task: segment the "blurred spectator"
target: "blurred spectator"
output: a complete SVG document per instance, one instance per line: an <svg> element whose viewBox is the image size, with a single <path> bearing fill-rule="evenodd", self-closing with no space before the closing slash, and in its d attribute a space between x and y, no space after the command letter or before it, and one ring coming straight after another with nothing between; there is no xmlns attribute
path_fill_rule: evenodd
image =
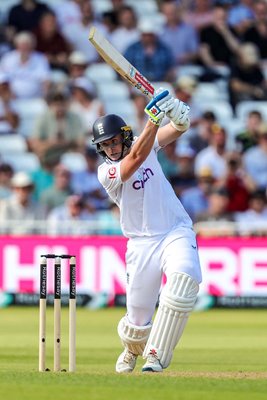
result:
<svg viewBox="0 0 267 400"><path fill-rule="evenodd" d="M163 171L166 176L169 180L173 177L177 176L179 171L178 161L178 157L176 153L176 144L177 143L173 142L163 147L158 153L158 159L161 165Z"/></svg>
<svg viewBox="0 0 267 400"><path fill-rule="evenodd" d="M197 215L204 212L208 209L208 196L215 182L215 180L211 170L208 168L203 167L199 172L196 178L197 182L195 187L192 187L184 191L181 195L180 199L184 207L190 216L194 223Z"/></svg>
<svg viewBox="0 0 267 400"><path fill-rule="evenodd" d="M187 75L181 75L173 85L174 89L175 95L178 99L186 103L190 106L190 127L185 136L183 136L180 140L184 141L185 140L187 141L197 133L196 129L201 119L202 112L198 104L194 99L194 94L197 88L198 84L197 80L193 76Z"/></svg>
<svg viewBox="0 0 267 400"><path fill-rule="evenodd" d="M40 19L39 23L36 30L34 31L36 39L36 50L46 55L47 58L52 69L59 69L67 72L67 66L68 58L70 51L70 47L69 45L59 31L55 14L50 11L43 14Z"/></svg>
<svg viewBox="0 0 267 400"><path fill-rule="evenodd" d="M78 115L83 123L84 128L87 132L87 136L91 139L92 128L93 124L97 118L104 115L104 107L101 101L97 98L96 93L96 88L88 79L84 77L80 77L73 80L71 86L71 92L72 94L70 102L70 110Z"/></svg>
<svg viewBox="0 0 267 400"><path fill-rule="evenodd" d="M97 170L99 162L98 155L94 149L89 147L86 150L85 154L87 165L87 169L83 171L74 172L72 175L71 185L73 192L82 196L84 200L90 204L94 209L98 210L107 208L107 196L102 186L99 182L97 175Z"/></svg>
<svg viewBox="0 0 267 400"><path fill-rule="evenodd" d="M8 14L8 18L7 25L9 31L9 35L12 39L15 33L23 31L33 31L37 26L42 15L51 9L48 6L45 2L41 2L36 0L20 0L20 4L16 4L11 7Z"/></svg>
<svg viewBox="0 0 267 400"><path fill-rule="evenodd" d="M123 54L129 46L135 42L139 40L140 35L139 31L137 27L137 18L133 8L129 6L125 5L119 9L117 14L118 18L118 27L111 33L109 37L112 44Z"/></svg>
<svg viewBox="0 0 267 400"><path fill-rule="evenodd" d="M234 31L240 39L242 39L244 35L245 32L252 26L255 16L253 8L253 5L254 1L252 0L240 0L230 8L228 15L228 22L230 26L234 29Z"/></svg>
<svg viewBox="0 0 267 400"><path fill-rule="evenodd" d="M0 71L4 72L8 77L11 88L17 98L30 98L43 97L46 93L49 85L50 75L50 70L48 62L45 56L38 52L34 51L35 43L35 39L32 33L28 32L21 32L15 36L14 41L16 48L4 54L0 62Z"/></svg>
<svg viewBox="0 0 267 400"><path fill-rule="evenodd" d="M68 61L68 73L70 80L85 76L86 69L88 65L86 57L82 52L78 51L73 51L70 55Z"/></svg>
<svg viewBox="0 0 267 400"><path fill-rule="evenodd" d="M257 0L253 2L255 19L253 25L249 28L247 30L244 34L244 41L253 43L258 48L261 60L267 61L267 4L265 0Z"/></svg>
<svg viewBox="0 0 267 400"><path fill-rule="evenodd" d="M237 150L242 153L243 153L249 149L257 144L258 135L258 131L263 121L263 118L261 113L260 112L256 110L252 110L247 115L245 127L243 131L239 132L235 135L235 141L237 146Z"/></svg>
<svg viewBox="0 0 267 400"><path fill-rule="evenodd" d="M90 29L93 26L97 27L104 35L107 35L107 31L105 26L101 23L96 20L93 9L92 4L90 0L83 0L80 5L81 11L81 21L72 23L68 25L63 26L63 33L66 40L70 43L74 50L82 52L85 56L88 63L96 62L99 58L98 54L94 47L88 43L88 37Z"/></svg>
<svg viewBox="0 0 267 400"><path fill-rule="evenodd" d="M118 21L118 17L116 12L112 10L108 10L103 12L101 17L101 21L106 28L108 37L110 38L110 36L118 27L119 26Z"/></svg>
<svg viewBox="0 0 267 400"><path fill-rule="evenodd" d="M212 0L195 0L194 3L193 7L188 9L184 14L184 19L185 21L196 29L199 30L206 26L211 24L213 19L212 4Z"/></svg>
<svg viewBox="0 0 267 400"><path fill-rule="evenodd" d="M196 185L196 181L194 171L194 162L195 154L193 150L186 144L178 143L175 152L177 157L178 169L178 173L170 178L170 182L173 187L176 194L179 198L183 192L185 190Z"/></svg>
<svg viewBox="0 0 267 400"><path fill-rule="evenodd" d="M267 186L267 124L263 123L260 127L258 131L258 144L246 151L243 157L245 171L248 173L255 183L258 189L266 190Z"/></svg>
<svg viewBox="0 0 267 400"><path fill-rule="evenodd" d="M64 6L61 1L57 4L53 4L52 6L54 11L56 15L60 30L63 31L72 24L75 24L80 23L82 15L81 14L81 9L80 5L85 0L64 0Z"/></svg>
<svg viewBox="0 0 267 400"><path fill-rule="evenodd" d="M0 200L10 197L12 195L11 180L13 176L14 172L12 167L10 164L2 163L0 165Z"/></svg>
<svg viewBox="0 0 267 400"><path fill-rule="evenodd" d="M52 186L54 182L54 172L53 172L55 167L58 163L58 156L54 157L55 156L47 154L45 155L40 156L40 167L31 174L34 184L34 189L33 196L35 200L39 201L42 193L43 193L43 191Z"/></svg>
<svg viewBox="0 0 267 400"><path fill-rule="evenodd" d="M89 212L83 201L82 197L77 195L72 195L67 197L64 204L53 209L48 215L47 221L48 225L48 233L51 235L68 235L72 236L83 235L92 233L92 229L90 227L88 223L95 219L94 214Z"/></svg>
<svg viewBox="0 0 267 400"><path fill-rule="evenodd" d="M199 213L196 217L196 222L204 222L208 221L213 222L229 222L234 220L233 214L228 212L229 199L229 195L225 187L220 187L214 186L210 191L208 197L208 206L205 212ZM218 224L218 230L221 228Z"/></svg>
<svg viewBox="0 0 267 400"><path fill-rule="evenodd" d="M205 111L202 115L197 126L196 133L195 135L189 138L189 143L190 147L194 150L196 154L198 153L205 148L209 146L211 136L212 132L212 126L217 122L215 114L211 111Z"/></svg>
<svg viewBox="0 0 267 400"><path fill-rule="evenodd" d="M230 101L234 110L239 102L246 100L267 100L267 83L264 76L264 73L261 67L258 52L256 46L251 43L246 43L239 46L237 61L232 65L229 80L229 91Z"/></svg>
<svg viewBox="0 0 267 400"><path fill-rule="evenodd" d="M209 70L206 76L206 80L211 79L210 80L218 78L220 74L217 69L218 66L228 67L237 51L239 46L239 42L234 35L227 23L227 14L225 9L220 6L215 6L213 10L213 19L212 24L200 30L200 57L202 64Z"/></svg>
<svg viewBox="0 0 267 400"><path fill-rule="evenodd" d="M242 165L242 159L239 153L235 152L231 153L228 153L226 157L227 161L227 171L224 177L221 182L226 188L229 194L229 198L228 211L230 212L245 211L248 207L249 194L256 188L255 184L248 174L245 171Z"/></svg>
<svg viewBox="0 0 267 400"><path fill-rule="evenodd" d="M13 94L10 87L9 80L6 74L0 74L0 135L3 134L15 133L17 128L19 124L19 117L14 99L15 96Z"/></svg>
<svg viewBox="0 0 267 400"><path fill-rule="evenodd" d="M29 139L29 145L32 151L33 151L41 158L41 156L58 158L58 162L63 153L68 150L78 150L82 151L85 141L86 133L81 120L78 115L69 110L69 95L64 92L56 92L52 91L47 98L48 109L41 115L37 118L35 128L33 133Z"/></svg>
<svg viewBox="0 0 267 400"><path fill-rule="evenodd" d="M102 210L97 213L98 230L98 234L107 235L122 235L122 232L120 224L120 212L119 208L115 203L111 203L108 209L109 210Z"/></svg>
<svg viewBox="0 0 267 400"><path fill-rule="evenodd" d="M195 159L195 174L197 175L203 167L207 167L214 172L212 173L217 180L224 177L226 173L226 161L225 157L226 153L226 132L224 128L217 124L213 124L211 128L211 135L209 143L209 146L200 151L197 155Z"/></svg>
<svg viewBox="0 0 267 400"><path fill-rule="evenodd" d="M67 168L62 165L58 164L54 169L54 182L52 186L43 191L40 197L40 202L45 208L48 213L54 208L58 206L63 205L66 199L72 192L70 185L70 180L71 176L70 172Z"/></svg>
<svg viewBox="0 0 267 400"><path fill-rule="evenodd" d="M131 63L150 81L172 81L175 75L174 72L175 61L169 46L167 46L157 37L158 30L157 26L154 24L152 19L142 19L138 27L141 33L141 37L140 40L129 46L124 54L127 60Z"/></svg>
<svg viewBox="0 0 267 400"><path fill-rule="evenodd" d="M122 7L124 6L125 0L111 0L112 5L112 9L116 12L118 12L121 8Z"/></svg>
<svg viewBox="0 0 267 400"><path fill-rule="evenodd" d="M144 112L144 108L146 107L147 102L147 98L143 93L138 90L133 90L131 93L131 98L135 112L135 123L131 124L134 134L138 136L142 131L144 128L147 121L148 117Z"/></svg>
<svg viewBox="0 0 267 400"><path fill-rule="evenodd" d="M195 28L191 25L183 21L182 12L182 8L174 1L164 1L161 6L161 11L166 20L161 31L161 38L164 43L171 49L176 65L187 64L193 63L196 59L198 52L198 37Z"/></svg>
<svg viewBox="0 0 267 400"><path fill-rule="evenodd" d="M33 182L30 176L23 172L17 172L11 180L13 195L1 201L0 216L0 224L2 233L22 235L25 234L32 234L38 232L38 227L35 226L34 222L44 220L45 216L45 210L40 204L33 201L32 197L33 187L34 187Z"/></svg>
<svg viewBox="0 0 267 400"><path fill-rule="evenodd" d="M250 194L249 205L248 209L244 212L239 212L235 214L235 220L237 223L241 234L262 234L262 233L266 235L267 231L267 207L266 196L265 191L260 190L256 190Z"/></svg>

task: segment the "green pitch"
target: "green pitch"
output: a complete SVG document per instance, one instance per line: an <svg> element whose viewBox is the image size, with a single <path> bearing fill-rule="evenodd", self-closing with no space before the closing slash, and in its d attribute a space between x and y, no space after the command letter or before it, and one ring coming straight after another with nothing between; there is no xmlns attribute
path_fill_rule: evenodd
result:
<svg viewBox="0 0 267 400"><path fill-rule="evenodd" d="M56 373L50 372L38 373L38 308L9 308L0 310L0 400L79 400L155 400L161 399L176 400L191 399L216 400L266 399L267 394L267 319L265 310L236 311L216 310L193 313L170 367L161 374L142 374L140 370L144 360L139 359L135 373L129 375L119 375L114 372L115 361L122 348L116 332L117 323L124 313L124 309L107 309L99 310L77 309L77 372L72 374L66 372ZM62 368L67 368L68 355L67 350L68 310L64 308L62 316ZM49 308L48 318L47 359L47 367L52 368L53 362L53 329L52 325L53 309Z"/></svg>

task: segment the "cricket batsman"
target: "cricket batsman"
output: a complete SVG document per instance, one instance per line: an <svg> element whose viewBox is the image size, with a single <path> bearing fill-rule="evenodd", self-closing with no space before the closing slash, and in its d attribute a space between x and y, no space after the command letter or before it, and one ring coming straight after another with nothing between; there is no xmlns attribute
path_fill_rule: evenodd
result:
<svg viewBox="0 0 267 400"><path fill-rule="evenodd" d="M192 222L165 176L157 159L157 152L166 145L178 139L189 127L189 108L187 104L171 96L168 91L160 88L144 110L150 117L140 137L134 137L131 129L120 116L111 114L97 119L93 126L93 142L98 152L104 159L98 170L98 178L110 197L120 207L120 217L123 234L128 238L126 257L126 274L127 278L126 293L126 314L118 323L118 333L124 347L123 352L119 355L115 369L119 373L128 373L134 370L139 355L144 357L143 372L161 372L168 367L172 359L173 352L181 337L197 297L201 276L196 237L192 227ZM160 294L163 273L166 275L167 281ZM164 115L170 119L169 123L160 127ZM159 297L159 304L154 321L152 320Z"/></svg>

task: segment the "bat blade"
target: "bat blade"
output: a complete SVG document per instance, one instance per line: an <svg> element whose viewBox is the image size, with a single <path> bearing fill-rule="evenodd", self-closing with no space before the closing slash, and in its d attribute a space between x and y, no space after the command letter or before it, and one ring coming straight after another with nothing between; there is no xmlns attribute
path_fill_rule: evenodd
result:
<svg viewBox="0 0 267 400"><path fill-rule="evenodd" d="M155 90L154 86L116 49L114 47L102 34L96 27L92 27L89 34L89 40L103 59L129 83L150 98L152 98L154 94Z"/></svg>

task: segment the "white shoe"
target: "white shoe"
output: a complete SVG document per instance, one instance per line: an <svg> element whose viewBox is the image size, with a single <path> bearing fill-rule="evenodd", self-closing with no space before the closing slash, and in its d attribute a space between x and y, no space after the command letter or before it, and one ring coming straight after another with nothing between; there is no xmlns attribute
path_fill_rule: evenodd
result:
<svg viewBox="0 0 267 400"><path fill-rule="evenodd" d="M121 373L129 373L133 371L135 367L137 359L138 356L125 349L120 355L118 358L116 365L116 372Z"/></svg>
<svg viewBox="0 0 267 400"><path fill-rule="evenodd" d="M163 370L163 368L161 364L160 365L160 361L157 356L157 352L155 350L151 350L146 359L146 363L144 365L142 369L142 372L162 372Z"/></svg>

